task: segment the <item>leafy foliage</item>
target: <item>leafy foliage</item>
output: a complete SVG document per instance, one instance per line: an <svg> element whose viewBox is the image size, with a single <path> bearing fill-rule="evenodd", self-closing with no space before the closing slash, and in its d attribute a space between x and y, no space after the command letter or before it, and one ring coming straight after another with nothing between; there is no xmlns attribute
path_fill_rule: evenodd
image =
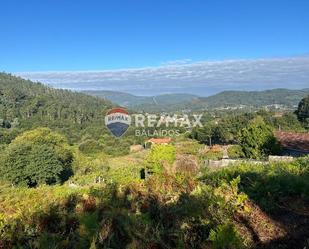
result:
<svg viewBox="0 0 309 249"><path fill-rule="evenodd" d="M245 155L241 146L239 145L233 145L228 147L228 154L229 158L235 159L240 158L246 157L245 156Z"/></svg>
<svg viewBox="0 0 309 249"><path fill-rule="evenodd" d="M203 159L216 160L222 159L223 157L223 152L222 148L218 145L216 145L212 146L207 152L202 155Z"/></svg>
<svg viewBox="0 0 309 249"><path fill-rule="evenodd" d="M307 121L305 120L309 118L309 95L305 97L299 102L298 108L296 112L298 119L303 122L305 121Z"/></svg>
<svg viewBox="0 0 309 249"><path fill-rule="evenodd" d="M3 209L7 210L17 207L20 212L4 216L0 215L0 240L1 246L10 249L17 246L22 247L41 248L52 245L56 248L78 248L82 249L91 248L131 248L142 249L151 246L174 248L184 247L201 249L207 244L210 231L219 231L222 225L230 223L236 209L240 210L243 201L234 202L237 200L244 200L241 193L238 193L237 186L238 181L226 182L217 188L212 188L203 184L199 184L192 178L177 179L169 174L161 176L148 178L144 183L133 183L120 187L113 185L100 186L89 188L70 189L64 186L48 187L42 186L36 189L18 189L14 194L14 189L6 188L0 197ZM238 233L228 236L233 242L224 244L229 247L235 244L234 236L238 238ZM36 203L29 210L28 205L35 199ZM17 196L19 201L15 201Z"/></svg>
<svg viewBox="0 0 309 249"><path fill-rule="evenodd" d="M209 239L213 242L213 248L216 249L221 249L232 248L234 249L243 248L243 244L241 238L233 226L234 225L228 224L222 224L224 225L219 225L215 230L211 230L210 233Z"/></svg>
<svg viewBox="0 0 309 249"><path fill-rule="evenodd" d="M208 172L203 178L206 183L215 186L219 185L223 179L229 181L240 175L241 180L239 189L245 193L262 207L267 210L275 210L279 206L285 205L292 199L299 199L307 202L309 198L308 190L309 186L309 156L300 158L292 162L287 162L264 164L257 164L243 163L225 168L219 171L212 172Z"/></svg>
<svg viewBox="0 0 309 249"><path fill-rule="evenodd" d="M79 150L84 153L86 154L97 153L103 150L103 146L97 141L93 139L88 139L84 141L79 145Z"/></svg>
<svg viewBox="0 0 309 249"><path fill-rule="evenodd" d="M71 173L72 154L66 146L65 138L47 128L38 128L38 129L26 132L18 136L7 148L4 152L0 169L1 174L3 179L14 184L29 186L35 186L42 183L49 184L60 183L67 179Z"/></svg>
<svg viewBox="0 0 309 249"><path fill-rule="evenodd" d="M241 133L239 138L240 144L245 155L249 158L259 159L266 155L279 153L280 147L274 135L270 126L266 125L264 121L260 116L250 121L247 127L241 130Z"/></svg>
<svg viewBox="0 0 309 249"><path fill-rule="evenodd" d="M174 146L170 145L156 145L152 146L151 151L147 157L146 159L146 163L147 167L151 172L156 173L162 172L165 166L166 167L170 167L175 160L176 158L176 150Z"/></svg>
<svg viewBox="0 0 309 249"><path fill-rule="evenodd" d="M54 129L61 129L61 131L66 133L69 138L76 141L76 136L84 135L80 131L86 129L91 130L98 127L104 123L104 114L111 106L110 102L96 98L80 93L74 92L67 90L54 89L46 86L40 83L36 83L13 76L9 74L0 73L0 128L23 128L28 129L40 126L47 126Z"/></svg>

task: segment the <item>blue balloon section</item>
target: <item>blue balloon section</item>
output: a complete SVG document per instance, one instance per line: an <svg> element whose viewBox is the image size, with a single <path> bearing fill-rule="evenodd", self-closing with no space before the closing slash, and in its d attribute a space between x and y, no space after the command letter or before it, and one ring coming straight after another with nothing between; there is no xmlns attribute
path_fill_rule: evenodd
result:
<svg viewBox="0 0 309 249"><path fill-rule="evenodd" d="M110 131L115 137L119 137L123 135L127 130L129 126L128 124L121 123L119 122L115 122L117 123L108 124L107 126Z"/></svg>

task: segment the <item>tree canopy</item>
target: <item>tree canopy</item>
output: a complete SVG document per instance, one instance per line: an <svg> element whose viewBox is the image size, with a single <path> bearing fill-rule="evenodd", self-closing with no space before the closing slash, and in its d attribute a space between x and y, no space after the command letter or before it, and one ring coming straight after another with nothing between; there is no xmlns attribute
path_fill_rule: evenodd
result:
<svg viewBox="0 0 309 249"><path fill-rule="evenodd" d="M296 112L298 119L303 122L307 120L308 118L309 120L309 95L308 95L299 102L298 108Z"/></svg>
<svg viewBox="0 0 309 249"><path fill-rule="evenodd" d="M247 126L241 130L239 138L239 142L241 146L246 157L250 158L259 159L267 155L272 154L276 154L280 151L280 147L274 135L270 126L265 123L262 117L258 116L249 122Z"/></svg>
<svg viewBox="0 0 309 249"><path fill-rule="evenodd" d="M60 183L66 180L71 174L71 165L73 158L73 156L64 137L54 132L47 128L39 128L34 130L28 131L20 135L10 143L4 152L0 166L0 172L3 180L11 182L12 184L28 186L35 186L39 184L49 184Z"/></svg>

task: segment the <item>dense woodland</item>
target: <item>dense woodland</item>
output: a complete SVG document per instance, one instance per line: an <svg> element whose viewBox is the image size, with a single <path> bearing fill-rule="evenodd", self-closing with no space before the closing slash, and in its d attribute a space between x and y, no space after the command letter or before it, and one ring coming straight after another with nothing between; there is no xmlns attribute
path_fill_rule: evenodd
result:
<svg viewBox="0 0 309 249"><path fill-rule="evenodd" d="M1 117L0 124L5 128L16 128L27 129L40 126L46 126L64 131L71 132L74 137L74 130L81 130L93 125L97 122L102 122L107 109L111 107L111 103L97 98L91 97L81 93L73 92L66 90L55 89L45 86L40 83L35 83L4 73L0 73L0 109Z"/></svg>

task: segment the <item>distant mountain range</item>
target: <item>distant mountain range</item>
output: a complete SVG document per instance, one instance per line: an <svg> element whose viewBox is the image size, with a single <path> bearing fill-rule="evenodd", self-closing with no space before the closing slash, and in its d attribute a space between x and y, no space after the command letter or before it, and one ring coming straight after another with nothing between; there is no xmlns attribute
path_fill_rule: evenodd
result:
<svg viewBox="0 0 309 249"><path fill-rule="evenodd" d="M84 93L111 101L116 104L139 111L174 111L189 110L196 111L208 109L224 109L233 108L235 109L248 107L259 108L267 106L272 106L286 108L295 108L302 98L309 94L309 88L300 90L280 89L276 89L260 91L226 91L207 97L200 97L196 95L188 94L167 94L155 96L137 96L127 93L112 91L83 91Z"/></svg>
<svg viewBox="0 0 309 249"><path fill-rule="evenodd" d="M112 102L121 106L139 110L144 108L147 110L154 108L154 109L158 110L162 109L163 110L172 105L176 105L181 103L185 103L193 101L198 100L198 96L190 94L177 94L179 93L171 94L166 94L154 96L138 96L131 94L122 92L112 91L100 91L91 90L87 91L83 91L83 93L101 98Z"/></svg>

